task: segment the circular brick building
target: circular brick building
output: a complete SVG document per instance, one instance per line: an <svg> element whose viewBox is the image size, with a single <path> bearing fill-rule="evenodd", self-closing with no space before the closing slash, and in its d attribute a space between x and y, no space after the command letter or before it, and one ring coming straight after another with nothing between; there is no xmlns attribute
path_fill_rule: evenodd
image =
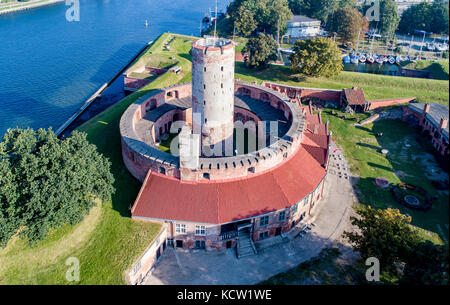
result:
<svg viewBox="0 0 450 305"><path fill-rule="evenodd" d="M167 241L175 247L190 248L222 249L236 247L238 257L255 252L254 242L285 233L295 227L309 222L322 195L327 166L330 140L328 125L322 122L320 113L314 113L312 107L289 101L286 96L265 86L234 80L234 42L224 39L202 39L192 44L192 84L181 84L154 91L139 99L126 110L121 119L120 126L123 160L129 171L144 184L132 209L132 218L162 222L167 233ZM169 152L162 151L159 144L172 138Z"/></svg>

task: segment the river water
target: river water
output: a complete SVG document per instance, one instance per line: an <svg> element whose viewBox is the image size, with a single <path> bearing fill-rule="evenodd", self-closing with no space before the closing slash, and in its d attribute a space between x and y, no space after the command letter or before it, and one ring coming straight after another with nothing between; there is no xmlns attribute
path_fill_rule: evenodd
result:
<svg viewBox="0 0 450 305"><path fill-rule="evenodd" d="M51 5L4 15L0 15L0 138L7 128L18 127L46 128L51 126L55 130L77 111L86 99L90 96L102 85L109 80L148 42L153 40L162 33L167 31L190 35L199 35L200 21L209 10L214 8L216 2L212 0L80 0L80 22L70 22L66 21L66 11L69 7L63 2ZM219 9L224 10L230 0L219 0ZM148 19L148 28L144 26Z"/></svg>

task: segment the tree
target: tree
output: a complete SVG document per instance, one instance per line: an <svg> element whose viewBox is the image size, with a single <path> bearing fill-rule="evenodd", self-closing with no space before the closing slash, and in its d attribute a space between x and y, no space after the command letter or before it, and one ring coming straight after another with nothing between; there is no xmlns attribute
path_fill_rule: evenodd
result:
<svg viewBox="0 0 450 305"><path fill-rule="evenodd" d="M276 35L279 29L281 35L285 33L287 29L287 21L292 18L292 13L288 5L288 0L273 0L268 2L265 9L262 20L260 22L260 29Z"/></svg>
<svg viewBox="0 0 450 305"><path fill-rule="evenodd" d="M257 37L249 39L242 52L244 53L246 57L245 61L246 65L252 68L256 68L261 69L267 67L269 62L277 59L277 44L275 40L271 36L260 33Z"/></svg>
<svg viewBox="0 0 450 305"><path fill-rule="evenodd" d="M448 285L449 269L449 252L448 245L445 246L435 245L429 241L418 243L418 245L412 249L411 255L408 255L406 259L406 264L403 273L403 275L399 282L402 284L425 285Z"/></svg>
<svg viewBox="0 0 450 305"><path fill-rule="evenodd" d="M244 19L251 15L256 24L256 29L261 32L270 33L275 35L280 27L280 33L283 34L286 29L286 22L292 17L292 13L289 8L288 0L236 0L229 5L227 11L234 21L244 25L248 21ZM242 14L239 10L246 10L250 13Z"/></svg>
<svg viewBox="0 0 450 305"><path fill-rule="evenodd" d="M448 34L449 32L449 11L448 0L447 2L443 0L435 0L432 4L432 24L430 28L431 32L435 33L439 33Z"/></svg>
<svg viewBox="0 0 450 305"><path fill-rule="evenodd" d="M379 23L376 21L372 21L372 26L377 28L377 24L380 31L381 35L383 35L390 39L394 36L399 24L400 19L397 10L397 6L393 0L380 0L380 18Z"/></svg>
<svg viewBox="0 0 450 305"><path fill-rule="evenodd" d="M358 39L358 34L364 32L365 30L364 26L367 26L367 20L357 9L353 8L341 8L334 12L330 18L329 23L329 30L337 33L342 42L346 44L352 44Z"/></svg>
<svg viewBox="0 0 450 305"><path fill-rule="evenodd" d="M437 0L432 3L420 3L416 5L413 5L403 12L399 25L399 31L402 33L410 34L414 33L414 30L423 30L428 32L448 34L449 30L449 11L448 4L441 0Z"/></svg>
<svg viewBox="0 0 450 305"><path fill-rule="evenodd" d="M28 241L32 243L45 237L49 230L60 227L64 224L75 224L80 222L94 204L95 199L108 200L114 191L113 185L114 179L110 171L110 162L96 151L96 147L88 142L84 133L73 132L71 136L62 140L58 139L52 130L9 129L0 143L0 210L0 246L5 246L11 237L18 232L27 237Z"/></svg>
<svg viewBox="0 0 450 305"><path fill-rule="evenodd" d="M399 210L395 209L375 209L368 207L357 211L358 217L351 217L351 223L359 228L359 232L344 232L344 236L353 244L354 249L360 252L362 258L376 257L380 262L380 266L386 268L385 271L390 272L395 270L399 263L403 262L411 254L411 250L419 243L419 238L417 234L409 225L411 218L401 214Z"/></svg>
<svg viewBox="0 0 450 305"><path fill-rule="evenodd" d="M289 0L289 6L295 15L305 15L309 17L321 20L323 24L327 24L328 18L334 11L338 9L341 2L346 3L350 3L350 1L344 0Z"/></svg>
<svg viewBox="0 0 450 305"><path fill-rule="evenodd" d="M233 17L236 33L242 34L243 36L247 36L251 34L257 27L257 23L254 19L252 12L245 8L241 6L242 7L239 7L236 13Z"/></svg>
<svg viewBox="0 0 450 305"><path fill-rule="evenodd" d="M330 77L338 75L342 70L343 66L341 58L341 53L335 42L328 38L312 38L314 39L302 40L297 41L294 48L294 54L290 57L292 67L295 72L311 76L321 76Z"/></svg>
<svg viewBox="0 0 450 305"><path fill-rule="evenodd" d="M429 25L427 25L432 16L431 15L431 5L424 2L419 4L411 6L403 12L399 25L399 32L407 34L413 34L415 30L421 30L430 31Z"/></svg>

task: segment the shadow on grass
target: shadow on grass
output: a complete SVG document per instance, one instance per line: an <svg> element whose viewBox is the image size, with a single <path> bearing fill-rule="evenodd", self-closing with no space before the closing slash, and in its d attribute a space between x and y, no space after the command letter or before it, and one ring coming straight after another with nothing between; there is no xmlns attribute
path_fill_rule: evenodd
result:
<svg viewBox="0 0 450 305"><path fill-rule="evenodd" d="M372 149L376 150L378 152L382 150L382 147L377 146L369 144L358 142L357 141L356 145Z"/></svg>
<svg viewBox="0 0 450 305"><path fill-rule="evenodd" d="M356 125L355 128L360 129L360 130L368 132L370 134L374 134L371 129L365 127L359 126L361 125Z"/></svg>
<svg viewBox="0 0 450 305"><path fill-rule="evenodd" d="M389 171L394 172L394 170L393 169L386 166L381 165L371 162L366 163L370 166L385 170L385 171Z"/></svg>

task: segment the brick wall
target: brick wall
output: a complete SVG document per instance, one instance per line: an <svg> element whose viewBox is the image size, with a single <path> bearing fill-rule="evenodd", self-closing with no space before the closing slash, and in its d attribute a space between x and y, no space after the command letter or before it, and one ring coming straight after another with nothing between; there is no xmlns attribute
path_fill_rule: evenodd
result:
<svg viewBox="0 0 450 305"><path fill-rule="evenodd" d="M367 110L374 110L379 108L392 106L397 105L405 104L410 102L414 100L416 98L403 98L399 99L391 99L379 100L375 100L367 101L369 105L369 109Z"/></svg>
<svg viewBox="0 0 450 305"><path fill-rule="evenodd" d="M133 265L131 269L125 272L126 280L127 284L133 285L140 284L146 276L152 269L156 263L160 256L165 250L167 246L166 239L167 241L167 226L163 225L158 235L153 241L147 248L141 256Z"/></svg>

